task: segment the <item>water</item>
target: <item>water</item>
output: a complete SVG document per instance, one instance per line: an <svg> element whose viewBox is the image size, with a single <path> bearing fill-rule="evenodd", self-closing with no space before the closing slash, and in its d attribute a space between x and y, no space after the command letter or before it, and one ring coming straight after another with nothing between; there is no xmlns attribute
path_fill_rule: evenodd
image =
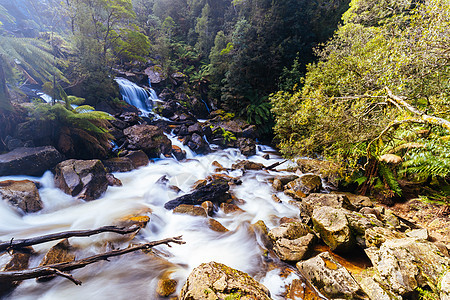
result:
<svg viewBox="0 0 450 300"><path fill-rule="evenodd" d="M40 194L44 203L44 209L37 213L20 216L0 200L0 240L5 241L15 238L25 238L62 231L88 229L117 224L121 218L131 215L146 215L150 217L148 225L131 241L115 234L107 233L84 238L71 238L70 243L75 247L78 259L117 248L124 248L130 245L182 235L186 245L160 246L153 248L160 258L140 252L133 253L94 264L72 272L75 277L83 282L83 286L76 286L65 278L57 278L49 282L39 283L34 280L25 280L7 299L39 300L74 299L130 299L159 299L155 291L159 278L165 274L178 281L177 294L191 271L202 263L215 261L250 274L269 288L273 299L281 299L285 286L299 276L293 273L286 278L281 277L279 269L268 268L262 244L249 229L250 225L262 219L269 228L277 227L280 217L298 217L298 209L287 204L289 198L282 193L276 194L284 203L277 203L272 200L273 188L268 180L281 173L270 171L222 171L230 176L240 177L243 183L229 189L241 201L240 208L245 211L240 214L228 214L218 211L214 218L231 231L220 234L208 228L207 218L176 214L162 207L166 202L191 191L194 182L216 173L212 163L216 161L226 168L240 160L247 159L236 149L219 150L207 155L197 155L177 140L175 136L169 136L173 143L187 152L187 159L181 162L171 159L161 159L141 168L130 172L113 174L123 182L122 187L109 187L106 193L98 200L87 202L73 198L54 187L52 174L48 171L41 179L20 176L0 178L0 180L13 179L31 179L41 183ZM272 154L274 150L266 146L258 146L258 153L249 160L269 165L281 161L281 157ZM36 267L44 255L56 242L33 246L37 254L32 260L30 267ZM163 175L170 181L165 184L157 183ZM271 152L271 159L267 160L261 157L267 152ZM178 194L170 189L171 184L182 191ZM134 89L134 95L140 94ZM142 95L141 102L146 101Z"/></svg>
<svg viewBox="0 0 450 300"><path fill-rule="evenodd" d="M118 83L120 91L124 101L128 102L127 103L136 107L145 113L149 113L153 106L152 100L159 100L154 90L150 88L149 90L143 88L128 80L124 78L115 78L115 81Z"/></svg>

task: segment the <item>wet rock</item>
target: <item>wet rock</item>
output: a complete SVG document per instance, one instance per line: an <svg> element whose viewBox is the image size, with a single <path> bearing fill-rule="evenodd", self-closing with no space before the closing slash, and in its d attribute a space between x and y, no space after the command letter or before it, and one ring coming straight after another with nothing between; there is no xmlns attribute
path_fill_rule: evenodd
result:
<svg viewBox="0 0 450 300"><path fill-rule="evenodd" d="M69 239L64 239L51 248L46 254L39 265L40 266L44 266L54 264L74 261L75 260L75 256L76 255L71 252L71 246L68 240Z"/></svg>
<svg viewBox="0 0 450 300"><path fill-rule="evenodd" d="M126 127L130 127L136 125L142 124L144 122L137 112L124 112L117 115L116 114L116 118L126 123Z"/></svg>
<svg viewBox="0 0 450 300"><path fill-rule="evenodd" d="M133 170L133 166L132 162L129 158L125 157L114 157L116 158L111 158L107 160L102 161L103 164L107 171L111 173L116 172L128 172L132 170Z"/></svg>
<svg viewBox="0 0 450 300"><path fill-rule="evenodd" d="M270 293L268 289L245 273L231 268L223 264L213 262L205 263L194 269L187 280L181 291L180 297L182 300L195 299L257 299L259 300L270 299Z"/></svg>
<svg viewBox="0 0 450 300"><path fill-rule="evenodd" d="M191 137L189 141L187 142L187 146L193 151L199 154L205 154L210 152L211 150L208 143L203 139L203 137L196 133L194 133Z"/></svg>
<svg viewBox="0 0 450 300"><path fill-rule="evenodd" d="M208 226L211 230L222 233L230 231L228 229L224 227L221 223L214 219L210 218L208 218L207 223L208 221Z"/></svg>
<svg viewBox="0 0 450 300"><path fill-rule="evenodd" d="M206 201L201 204L202 207L205 211L208 216L212 216L214 212L214 206L212 202L210 201Z"/></svg>
<svg viewBox="0 0 450 300"><path fill-rule="evenodd" d="M322 182L320 176L314 175L305 175L295 180L290 182L286 185L286 189L296 192L299 191L306 195L308 195L312 193L319 192L322 187Z"/></svg>
<svg viewBox="0 0 450 300"><path fill-rule="evenodd" d="M401 299L403 298L398 295L393 294L393 293L388 291L386 287L383 287L371 277L363 277L363 278L359 280L359 284L363 290L368 296L370 300L403 300Z"/></svg>
<svg viewBox="0 0 450 300"><path fill-rule="evenodd" d="M185 214L193 216L196 216L207 217L207 214L204 208L203 207L191 205L182 204L174 208L173 212L179 214Z"/></svg>
<svg viewBox="0 0 450 300"><path fill-rule="evenodd" d="M0 271L15 271L27 269L29 266L29 261L33 253L33 249L31 247L27 247L19 250L13 250L3 254L2 256L8 256L9 259L4 266L0 266ZM0 282L0 297L6 295L12 291L16 287L21 283L16 281L17 282Z"/></svg>
<svg viewBox="0 0 450 300"><path fill-rule="evenodd" d="M241 161L237 163L232 165L232 169L235 170L239 169L250 170L261 170L265 167L263 164L245 160L246 161Z"/></svg>
<svg viewBox="0 0 450 300"><path fill-rule="evenodd" d="M27 180L17 181L8 180L6 181L0 181L0 197L10 205L21 210L26 213L30 213L40 211L43 207L43 203L41 199L37 188L35 183L31 181Z"/></svg>
<svg viewBox="0 0 450 300"><path fill-rule="evenodd" d="M191 193L177 198L166 203L164 206L167 209L173 209L178 206L182 204L199 205L206 201L210 201L214 203L220 203L224 202L230 198L226 193L229 189L228 183L223 181L214 181L196 190Z"/></svg>
<svg viewBox="0 0 450 300"><path fill-rule="evenodd" d="M381 227L372 227L374 228L370 228L365 231L365 235L366 247L379 247L386 241L390 239L397 239L407 237L404 233L396 231L391 230L387 228Z"/></svg>
<svg viewBox="0 0 450 300"><path fill-rule="evenodd" d="M303 202L306 203L313 208L326 206L334 208L342 208L352 210L355 208L353 206L345 195L327 194L314 193L303 199Z"/></svg>
<svg viewBox="0 0 450 300"><path fill-rule="evenodd" d="M315 238L314 234L312 234L312 230L305 224L298 222L288 222L290 223L285 223L269 231L268 235L273 242L273 250L281 260L288 261L298 261L304 259L311 253Z"/></svg>
<svg viewBox="0 0 450 300"><path fill-rule="evenodd" d="M428 241L411 238L396 239L386 240L379 249L374 247L365 250L375 269L382 282L389 286L394 292L403 296L407 296L415 292L418 287L436 287L442 275L447 271L450 266L450 259L442 254L436 245Z"/></svg>
<svg viewBox="0 0 450 300"><path fill-rule="evenodd" d="M128 144L128 148L132 150L141 150L145 152L149 157L159 157L161 153L165 155L171 153L172 147L171 141L165 136L162 130L156 126L148 125L135 125L124 130L124 133L127 138Z"/></svg>
<svg viewBox="0 0 450 300"><path fill-rule="evenodd" d="M220 204L220 208L225 214L236 213L243 213L244 211L236 205L231 203L222 203Z"/></svg>
<svg viewBox="0 0 450 300"><path fill-rule="evenodd" d="M270 155L268 154L264 154L262 157L267 160L271 159L270 158Z"/></svg>
<svg viewBox="0 0 450 300"><path fill-rule="evenodd" d="M171 279L167 276L163 275L163 277L159 279L156 291L158 295L162 296L163 297L167 297L174 293L175 293L178 282L176 280L172 279Z"/></svg>
<svg viewBox="0 0 450 300"><path fill-rule="evenodd" d="M180 161L185 159L186 157L186 151L183 150L179 147L175 145L172 145L172 153L177 160Z"/></svg>
<svg viewBox="0 0 450 300"><path fill-rule="evenodd" d="M296 266L315 287L318 288L321 293L330 298L335 299L363 299L364 294L359 285L349 272L340 264L332 258L332 256L327 252L323 252L315 257L302 262L298 262Z"/></svg>
<svg viewBox="0 0 450 300"><path fill-rule="evenodd" d="M130 159L133 165L133 168L136 169L140 167L147 166L149 162L148 156L142 151L140 150L136 150L138 151L130 151L124 156L129 159Z"/></svg>
<svg viewBox="0 0 450 300"><path fill-rule="evenodd" d="M306 194L305 194L301 191L300 190L296 191L290 190L292 189L288 189L284 191L285 195L289 196L295 199L301 201L305 196L306 198Z"/></svg>
<svg viewBox="0 0 450 300"><path fill-rule="evenodd" d="M277 191L283 191L284 186L283 185L281 180L277 178L275 178L272 184L272 187Z"/></svg>
<svg viewBox="0 0 450 300"><path fill-rule="evenodd" d="M237 143L238 143L238 147L242 154L248 157L256 154L256 143L254 140L247 138L238 138Z"/></svg>
<svg viewBox="0 0 450 300"><path fill-rule="evenodd" d="M15 175L20 175L41 176L44 172L53 168L60 162L63 160L63 156L52 146L44 146L46 147L26 148L18 148L5 154L0 155L0 176Z"/></svg>
<svg viewBox="0 0 450 300"><path fill-rule="evenodd" d="M206 179L202 179L197 181L196 181L191 189L196 190L207 185L208 181Z"/></svg>
<svg viewBox="0 0 450 300"><path fill-rule="evenodd" d="M112 174L108 173L107 175L106 173L106 177L108 182L108 186L121 186L123 185L121 181Z"/></svg>
<svg viewBox="0 0 450 300"><path fill-rule="evenodd" d="M272 249L273 247L272 241L268 235L268 229L265 223L261 220L260 220L255 223L250 225L249 227L249 231L252 232L257 235L262 243L266 249Z"/></svg>
<svg viewBox="0 0 450 300"><path fill-rule="evenodd" d="M287 289L287 293L286 294L285 299L290 300L296 300L300 299L305 300L315 300L320 299L316 291L313 290L309 285L305 284L302 280L296 279L294 279Z"/></svg>
<svg viewBox="0 0 450 300"><path fill-rule="evenodd" d="M299 176L292 174L293 175L277 176L276 179L278 179L280 181L283 186L284 186L289 183L298 179L299 177Z"/></svg>
<svg viewBox="0 0 450 300"><path fill-rule="evenodd" d="M192 125L187 128L187 131L189 135L191 135L195 133L200 134L198 135L203 135L203 130L200 124L198 123L196 123Z"/></svg>
<svg viewBox="0 0 450 300"><path fill-rule="evenodd" d="M106 190L108 186L108 180L106 176L107 174L101 160L78 160L70 159L72 160L67 160L57 165L55 169L55 185L67 194L88 201L100 198Z"/></svg>
<svg viewBox="0 0 450 300"><path fill-rule="evenodd" d="M290 223L286 223L282 224L278 227L271 229L268 234L270 238L275 241L283 238L292 240L295 239L299 238L313 232L312 231L310 227L302 223L298 222L288 222Z"/></svg>
<svg viewBox="0 0 450 300"><path fill-rule="evenodd" d="M275 194L272 195L272 200L277 203L282 203L282 200Z"/></svg>
<svg viewBox="0 0 450 300"><path fill-rule="evenodd" d="M314 209L312 217L312 221L314 225L314 230L319 233L322 240L329 246L332 251L341 252L346 252L352 249L354 242L354 238L350 229L349 223L346 216L345 211L326 206Z"/></svg>

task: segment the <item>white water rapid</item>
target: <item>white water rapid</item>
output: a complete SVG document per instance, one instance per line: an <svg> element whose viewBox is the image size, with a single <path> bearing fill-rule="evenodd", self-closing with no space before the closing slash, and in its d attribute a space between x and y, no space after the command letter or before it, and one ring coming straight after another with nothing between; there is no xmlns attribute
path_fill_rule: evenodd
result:
<svg viewBox="0 0 450 300"><path fill-rule="evenodd" d="M209 229L206 218L175 214L162 206L178 196L169 186L175 185L184 193L188 193L196 181L215 173L212 164L215 160L228 169L236 161L247 159L236 149L219 150L207 155L195 155L180 143L176 144L186 150L191 158L181 162L171 159L162 159L134 171L114 174L124 185L120 187L109 187L105 195L96 201L85 202L67 195L53 186L53 174L48 172L41 178L31 178L41 184L39 191L45 207L41 212L21 216L0 201L0 240L5 241L69 230L91 229L106 225L111 225L127 215L148 215L151 221L140 232L131 243L136 244L182 235L186 245L156 246L154 252L164 259L157 259L152 255L139 252L128 254L72 271L73 276L84 283L78 287L68 280L60 277L48 282L38 282L26 279L7 299L33 300L108 299L160 299L156 292L158 279L165 274L178 281L177 294L190 272L201 263L215 261L248 273L269 288L273 299L284 299L281 295L285 288L297 275L293 273L286 278L279 277L279 269L267 269L267 259L259 241L248 229L250 225L262 219L270 229L278 225L279 217L298 217L298 209L286 204L289 199L282 192L276 194L284 203L277 203L272 200L273 190L269 182L270 177L281 174L269 171L246 171L244 175L241 170L229 172L229 176L241 176L242 184L230 187L231 192L246 203L239 205L245 212L240 214L224 214L220 210L214 218L231 231L224 233L219 233ZM130 242L115 234L106 233L89 237L70 239L70 243L78 250L77 259L107 251L113 248L126 248ZM249 160L268 165L282 160L272 153L273 149L260 145L258 153ZM49 242L33 247L38 254L31 260L31 267L37 266L45 253L58 242ZM170 179L167 184L156 183L163 175ZM0 180L29 178L31 177L2 177ZM262 155L271 151L269 160L263 159Z"/></svg>

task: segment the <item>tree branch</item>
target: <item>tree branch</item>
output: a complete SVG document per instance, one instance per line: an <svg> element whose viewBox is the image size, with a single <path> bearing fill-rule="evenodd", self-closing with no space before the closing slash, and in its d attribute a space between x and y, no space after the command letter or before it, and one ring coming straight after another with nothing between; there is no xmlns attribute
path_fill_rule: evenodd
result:
<svg viewBox="0 0 450 300"><path fill-rule="evenodd" d="M141 227L135 225L128 228L125 228L113 226L106 226L91 230L68 231L41 236L28 239L12 240L8 242L4 242L0 243L0 252L2 252L25 247L33 245L66 238L75 237L85 237L101 233L107 232L111 232L121 234L127 234L135 232Z"/></svg>
<svg viewBox="0 0 450 300"><path fill-rule="evenodd" d="M125 249L115 250L108 252L88 257L87 258L70 262L55 264L18 271L10 271L0 272L0 282L9 282L18 281L52 275L58 275L66 278L78 285L82 283L73 277L73 276L62 271L68 271L82 268L90 264L104 260L108 261L108 258L122 255L128 253L140 250L149 249L156 246L165 244L170 247L170 243L181 244L185 244L181 236L151 242L130 247Z"/></svg>

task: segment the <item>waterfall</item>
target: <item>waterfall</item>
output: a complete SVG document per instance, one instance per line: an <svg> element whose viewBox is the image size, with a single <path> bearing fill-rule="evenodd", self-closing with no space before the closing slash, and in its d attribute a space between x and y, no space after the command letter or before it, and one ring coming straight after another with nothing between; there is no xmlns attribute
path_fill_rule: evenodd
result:
<svg viewBox="0 0 450 300"><path fill-rule="evenodd" d="M138 86L138 85L124 78L115 78L115 81L119 84L119 89L124 101L125 101L129 104L134 106L140 110L144 113L149 113L153 107L153 101L158 99L155 91L151 88L148 90Z"/></svg>

